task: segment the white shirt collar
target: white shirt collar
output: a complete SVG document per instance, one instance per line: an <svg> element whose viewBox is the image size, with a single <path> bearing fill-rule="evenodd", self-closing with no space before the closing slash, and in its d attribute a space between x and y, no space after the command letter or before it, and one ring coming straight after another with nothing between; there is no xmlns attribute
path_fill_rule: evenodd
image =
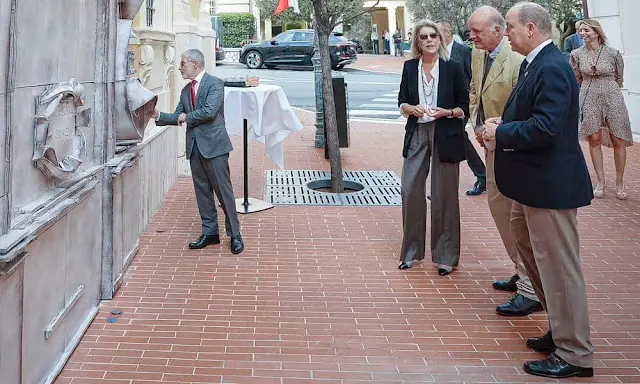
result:
<svg viewBox="0 0 640 384"><path fill-rule="evenodd" d="M452 40L450 44L447 45L447 48L449 56L451 56L453 44L454 44L454 40Z"/></svg>
<svg viewBox="0 0 640 384"><path fill-rule="evenodd" d="M530 64L531 64L538 54L548 45L552 43L552 39L548 39L539 45L530 52L526 57L526 61Z"/></svg>
<svg viewBox="0 0 640 384"><path fill-rule="evenodd" d="M205 73L205 70L202 70L195 78L195 79L199 86L199 84L200 84Z"/></svg>

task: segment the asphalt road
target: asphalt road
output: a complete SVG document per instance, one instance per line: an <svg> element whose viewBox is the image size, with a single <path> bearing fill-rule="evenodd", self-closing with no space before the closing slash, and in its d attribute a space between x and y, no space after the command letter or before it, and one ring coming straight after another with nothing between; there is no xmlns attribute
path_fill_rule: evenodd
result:
<svg viewBox="0 0 640 384"><path fill-rule="evenodd" d="M397 95L401 78L399 75L363 71L349 68L335 72L344 76L347 86L350 114L350 118L381 119L397 121L401 119L397 106ZM216 67L215 75L222 78L229 76L251 75L258 76L262 84L274 84L282 87L289 101L292 106L313 111L315 110L315 99L314 76L312 70L284 69L264 69L252 70L243 65L237 64L223 64Z"/></svg>

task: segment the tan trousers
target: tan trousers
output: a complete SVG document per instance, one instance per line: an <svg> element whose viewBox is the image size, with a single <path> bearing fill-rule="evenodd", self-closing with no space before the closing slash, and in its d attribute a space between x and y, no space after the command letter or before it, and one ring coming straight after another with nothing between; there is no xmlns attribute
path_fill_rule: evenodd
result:
<svg viewBox="0 0 640 384"><path fill-rule="evenodd" d="M405 262L423 259L425 255L427 206L426 199L426 181L431 167L431 248L432 262L452 267L458 267L460 255L460 217L458 193L459 179L459 163L441 163L434 145L435 122L418 125L410 143L408 154L403 163L401 186L403 225L403 240L400 261Z"/></svg>
<svg viewBox="0 0 640 384"><path fill-rule="evenodd" d="M487 196L489 208L507 253L515 266L517 274L520 280L517 283L518 290L517 293L532 300L539 301L533 288L530 280L518 251L514 238L511 231L511 214L513 201L500 193L495 182L494 165L495 152L491 151L486 151L487 183Z"/></svg>
<svg viewBox="0 0 640 384"><path fill-rule="evenodd" d="M577 209L555 210L529 207L514 201L511 218L511 228L518 249L535 291L548 315L550 329L557 348L556 354L572 365L588 368L593 366L593 346L590 340L590 333L586 289L579 256L579 239L577 227Z"/></svg>

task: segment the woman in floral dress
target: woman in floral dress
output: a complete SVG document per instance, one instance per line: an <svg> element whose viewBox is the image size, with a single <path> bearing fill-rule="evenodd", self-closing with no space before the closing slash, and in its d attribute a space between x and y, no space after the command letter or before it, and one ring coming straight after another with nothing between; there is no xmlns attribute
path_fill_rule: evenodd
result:
<svg viewBox="0 0 640 384"><path fill-rule="evenodd" d="M589 142L590 153L597 179L597 183L594 189L594 195L599 198L604 196L606 184L604 172L603 157L601 146L613 147L616 173L616 198L623 200L627 198L627 194L624 190L624 183L623 179L626 160L626 147L632 145L633 141L628 112L622 92L624 63L620 52L607 44L607 39L601 26L596 20L588 19L578 22L578 30L584 41L584 46L572 51L570 59L578 80L581 86L580 97L581 118L580 135Z"/></svg>

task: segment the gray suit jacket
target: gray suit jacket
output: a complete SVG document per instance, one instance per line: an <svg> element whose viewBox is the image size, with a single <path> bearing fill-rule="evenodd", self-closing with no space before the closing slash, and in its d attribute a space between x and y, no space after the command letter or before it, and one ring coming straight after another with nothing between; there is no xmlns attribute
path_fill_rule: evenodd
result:
<svg viewBox="0 0 640 384"><path fill-rule="evenodd" d="M187 126L186 133L186 157L190 158L195 142L203 157L211 159L231 152L233 148L228 134L225 127L224 110L224 81L218 78L205 73L199 86L196 98L196 109L192 108L189 82L182 90L180 99L174 113L161 113L155 125L177 125L178 118L181 113L185 113Z"/></svg>

